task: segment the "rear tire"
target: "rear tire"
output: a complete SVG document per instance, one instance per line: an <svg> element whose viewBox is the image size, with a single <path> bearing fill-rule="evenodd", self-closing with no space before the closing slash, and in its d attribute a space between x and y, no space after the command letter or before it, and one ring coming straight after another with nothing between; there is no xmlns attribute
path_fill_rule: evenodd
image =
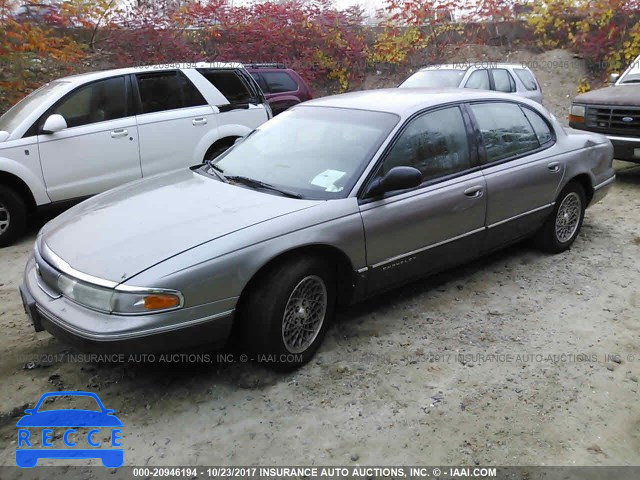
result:
<svg viewBox="0 0 640 480"><path fill-rule="evenodd" d="M21 196L8 186L0 185L0 247L10 246L25 230L27 221L27 209L24 201Z"/></svg>
<svg viewBox="0 0 640 480"><path fill-rule="evenodd" d="M558 196L554 208L542 227L536 235L535 240L536 246L543 251L551 253L559 253L565 251L573 244L579 233L583 222L586 206L586 196L583 187L576 181L571 181L565 187Z"/></svg>
<svg viewBox="0 0 640 480"><path fill-rule="evenodd" d="M319 258L295 255L277 264L264 274L248 292L239 312L242 329L243 342L255 360L275 370L288 371L295 369L308 362L316 352L335 314L335 303L336 295L333 269Z"/></svg>

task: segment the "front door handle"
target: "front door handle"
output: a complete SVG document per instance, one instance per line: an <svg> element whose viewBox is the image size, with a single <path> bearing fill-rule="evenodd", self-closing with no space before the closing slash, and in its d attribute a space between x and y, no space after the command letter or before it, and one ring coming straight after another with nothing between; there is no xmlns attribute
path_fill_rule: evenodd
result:
<svg viewBox="0 0 640 480"><path fill-rule="evenodd" d="M194 126L205 125L207 124L207 119L205 118L197 118L192 120L192 123Z"/></svg>
<svg viewBox="0 0 640 480"><path fill-rule="evenodd" d="M117 138L124 137L128 135L128 130L124 129L119 129L111 132L111 137L113 138Z"/></svg>
<svg viewBox="0 0 640 480"><path fill-rule="evenodd" d="M478 185L477 186L473 186L468 188L464 191L464 195L472 198L476 198L481 196L482 195L483 187Z"/></svg>
<svg viewBox="0 0 640 480"><path fill-rule="evenodd" d="M560 162L555 161L557 162L552 162L547 165L547 168L552 172L558 172L560 169Z"/></svg>

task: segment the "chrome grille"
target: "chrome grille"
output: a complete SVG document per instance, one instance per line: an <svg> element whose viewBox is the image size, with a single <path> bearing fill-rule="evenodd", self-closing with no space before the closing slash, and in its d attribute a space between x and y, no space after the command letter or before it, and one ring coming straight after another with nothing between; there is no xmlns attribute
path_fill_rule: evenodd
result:
<svg viewBox="0 0 640 480"><path fill-rule="evenodd" d="M586 112L585 125L591 130L605 133L614 134L627 135L631 136L640 135L640 108L619 107L607 106L587 106Z"/></svg>

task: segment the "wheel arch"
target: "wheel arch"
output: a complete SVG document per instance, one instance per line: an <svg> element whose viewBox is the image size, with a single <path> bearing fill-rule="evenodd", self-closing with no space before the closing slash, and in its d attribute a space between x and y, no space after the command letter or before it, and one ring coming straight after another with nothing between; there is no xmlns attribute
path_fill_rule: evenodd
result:
<svg viewBox="0 0 640 480"><path fill-rule="evenodd" d="M14 190L24 199L27 209L30 213L36 211L37 204L33 194L26 182L16 175L5 171L0 171L0 185L6 185Z"/></svg>
<svg viewBox="0 0 640 480"><path fill-rule="evenodd" d="M594 189L591 177L586 173L581 173L576 175L569 180L565 185L565 186L574 181L581 185L584 190L586 197L587 203L586 207L589 205L594 195L595 190Z"/></svg>
<svg viewBox="0 0 640 480"><path fill-rule="evenodd" d="M297 247L281 252L270 259L265 263L256 271L245 285L240 294L237 304L241 306L249 291L262 281L269 273L274 266L280 263L299 256L315 256L323 259L327 259L335 267L336 281L336 291L338 304L348 304L352 297L355 286L355 274L352 263L346 253L334 246L326 244L310 244Z"/></svg>

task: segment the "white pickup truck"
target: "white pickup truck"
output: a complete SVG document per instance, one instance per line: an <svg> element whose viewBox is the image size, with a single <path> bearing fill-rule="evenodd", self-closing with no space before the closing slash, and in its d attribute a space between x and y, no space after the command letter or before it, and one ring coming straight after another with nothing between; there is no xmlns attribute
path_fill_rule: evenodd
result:
<svg viewBox="0 0 640 480"><path fill-rule="evenodd" d="M78 201L130 181L162 172L199 164L217 155L271 117L272 113L259 86L240 63L193 63L192 64L147 66L96 72L62 78L46 84L23 99L0 117L0 247L10 245L24 231L28 215L45 206Z"/></svg>

